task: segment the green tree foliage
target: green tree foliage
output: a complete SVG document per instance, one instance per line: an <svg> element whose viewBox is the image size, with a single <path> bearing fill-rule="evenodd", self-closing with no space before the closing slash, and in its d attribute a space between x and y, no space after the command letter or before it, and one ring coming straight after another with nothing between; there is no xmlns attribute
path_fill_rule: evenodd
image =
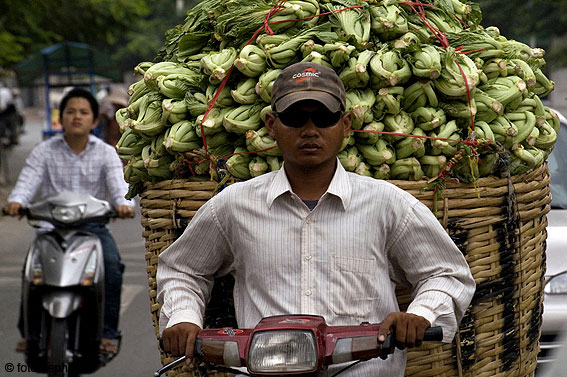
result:
<svg viewBox="0 0 567 377"><path fill-rule="evenodd" d="M9 69L32 54L55 43L66 41L83 42L108 53L123 71L128 71L141 61L154 59L165 40L165 32L172 27L183 22L187 10L199 1L190 0L16 0L3 0L0 16L0 68Z"/></svg>
<svg viewBox="0 0 567 377"><path fill-rule="evenodd" d="M557 43L558 39L567 35L567 0L527 0L513 1L491 0L477 0L482 10L483 20L482 25L487 26L496 25L506 37L518 40L536 47L540 47L546 50L546 60L549 67L567 66L567 50L562 43Z"/></svg>

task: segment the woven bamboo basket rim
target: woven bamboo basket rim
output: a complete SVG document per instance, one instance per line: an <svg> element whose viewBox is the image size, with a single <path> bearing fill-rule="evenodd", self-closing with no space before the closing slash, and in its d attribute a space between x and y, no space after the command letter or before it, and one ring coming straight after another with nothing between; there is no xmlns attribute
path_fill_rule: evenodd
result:
<svg viewBox="0 0 567 377"><path fill-rule="evenodd" d="M479 178L475 184L446 183L437 199L433 190L424 190L427 181L389 181L413 195L432 210L436 207L435 215L464 253L477 284L477 294L463 321L453 344L425 345L408 353L406 377L445 376L491 376L532 376L537 365L536 360L539 349L536 337L541 321L544 264L544 248L547 221L545 216L550 209L549 173L546 164L519 176ZM156 274L159 253L169 246L179 235L186 223L206 201L216 193L217 183L213 181L201 182L176 179L152 184L147 182L141 196L143 234L146 239L146 252L150 305L155 327L158 320L160 307L156 300ZM186 367L170 375L180 377L200 376L199 372ZM410 301L409 291L401 289L397 293L401 308ZM502 225L510 223L510 210L516 226L510 230ZM511 349L515 350L510 359L503 358ZM162 355L162 363L173 360ZM224 376L218 372L209 376Z"/></svg>

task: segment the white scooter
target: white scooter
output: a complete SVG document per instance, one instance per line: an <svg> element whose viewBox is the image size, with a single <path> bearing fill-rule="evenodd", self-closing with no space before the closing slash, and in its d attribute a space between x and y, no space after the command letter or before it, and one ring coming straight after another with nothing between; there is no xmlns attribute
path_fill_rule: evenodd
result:
<svg viewBox="0 0 567 377"><path fill-rule="evenodd" d="M110 218L116 217L116 212L108 202L97 199L88 195L67 192L55 195L34 203L21 211L33 226L38 220L45 225L45 221L53 226L52 230L39 232L28 251L23 278L23 315L26 344L25 356L27 365L36 372L46 373L51 377L77 376L81 373L92 373L109 360L99 356L99 346L102 335L104 310L104 269L102 248L98 237L79 228L82 224L96 222L107 223Z"/></svg>

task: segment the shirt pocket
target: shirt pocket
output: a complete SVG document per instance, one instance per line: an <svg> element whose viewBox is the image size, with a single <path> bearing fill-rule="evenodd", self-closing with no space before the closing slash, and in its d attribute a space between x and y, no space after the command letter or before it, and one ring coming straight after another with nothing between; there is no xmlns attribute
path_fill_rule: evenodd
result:
<svg viewBox="0 0 567 377"><path fill-rule="evenodd" d="M375 298L376 282L374 272L376 268L376 260L332 255L331 260L330 285L329 284L330 303L331 309L336 315L360 318L367 318L372 310Z"/></svg>

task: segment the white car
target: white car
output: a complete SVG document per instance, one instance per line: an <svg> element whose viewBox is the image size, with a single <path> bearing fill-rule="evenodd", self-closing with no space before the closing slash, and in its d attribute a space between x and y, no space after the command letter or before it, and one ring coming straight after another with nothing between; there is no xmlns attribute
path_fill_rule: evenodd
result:
<svg viewBox="0 0 567 377"><path fill-rule="evenodd" d="M548 215L546 258L546 272L545 276L546 282L544 290L544 308L540 342L541 353L538 357L538 365L553 361L553 351L561 346L560 336L562 331L567 331L567 119L556 111L561 120L560 131L553 151L547 160L551 176L552 209Z"/></svg>

